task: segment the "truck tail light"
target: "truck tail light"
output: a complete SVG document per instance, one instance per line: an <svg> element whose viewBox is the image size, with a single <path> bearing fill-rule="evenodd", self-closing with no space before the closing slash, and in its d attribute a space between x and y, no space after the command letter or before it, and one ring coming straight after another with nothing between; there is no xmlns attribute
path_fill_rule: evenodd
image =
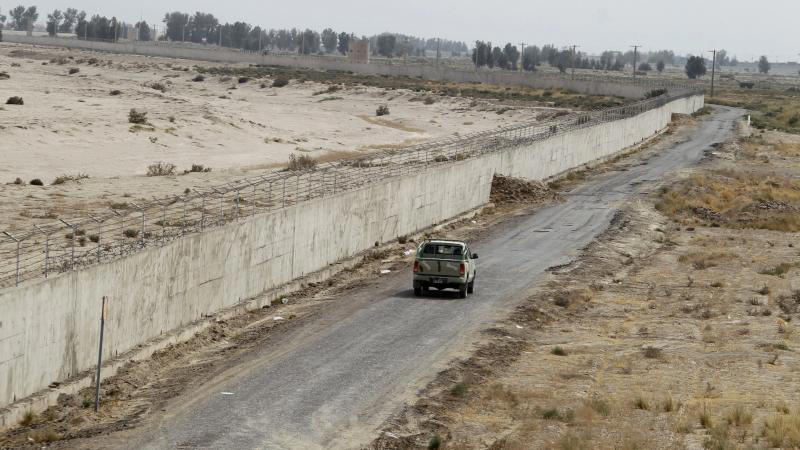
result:
<svg viewBox="0 0 800 450"><path fill-rule="evenodd" d="M461 276L465 275L465 264L463 263L461 263L459 268L459 272Z"/></svg>
<svg viewBox="0 0 800 450"><path fill-rule="evenodd" d="M418 273L419 271L419 265L420 267L419 261L415 261L413 267L413 271L414 273Z"/></svg>

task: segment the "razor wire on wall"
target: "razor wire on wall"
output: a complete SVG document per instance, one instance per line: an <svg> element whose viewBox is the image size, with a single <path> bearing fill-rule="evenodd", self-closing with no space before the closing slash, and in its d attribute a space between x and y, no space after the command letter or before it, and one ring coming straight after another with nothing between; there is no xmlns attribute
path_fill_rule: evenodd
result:
<svg viewBox="0 0 800 450"><path fill-rule="evenodd" d="M683 90L623 106L598 111L572 113L543 122L531 122L368 155L321 164L305 169L276 171L207 188L190 190L186 193L140 204L130 202L107 212L75 219L63 219L47 225L35 225L28 231L0 231L0 287L17 286L24 282L122 258L148 247L161 246L187 235L243 220L248 217L271 212L313 199L331 196L395 177L417 172L432 167L526 145L578 129L629 118L659 107L677 99L692 96L697 92Z"/></svg>

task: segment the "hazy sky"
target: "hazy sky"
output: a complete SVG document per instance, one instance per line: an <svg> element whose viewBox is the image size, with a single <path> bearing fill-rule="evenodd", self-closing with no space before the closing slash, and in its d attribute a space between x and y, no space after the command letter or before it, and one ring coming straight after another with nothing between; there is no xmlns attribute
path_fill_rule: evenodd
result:
<svg viewBox="0 0 800 450"><path fill-rule="evenodd" d="M271 1L239 0L216 1L204 0L113 0L36 0L41 13L40 22L44 21L45 13L70 6L131 22L142 16L147 22L159 22L167 10L210 12L223 21L241 20L267 28L288 27L307 27L320 30L326 27L368 35L384 31L400 32L425 37L439 37L466 41L469 45L477 39L490 40L494 43L551 43L561 46L579 44L582 51L593 53L606 49L625 49L630 45L639 44L650 50L668 48L680 54L691 52L696 54L715 48L724 48L741 60L749 60L765 53L773 60L798 60L800 51L800 0L764 0L760 1L728 0L668 0L654 1L614 0L580 1L549 0L487 1L421 0L388 1L338 0ZM0 0L0 8L4 12L19 3ZM30 0L24 0L24 5L35 4Z"/></svg>

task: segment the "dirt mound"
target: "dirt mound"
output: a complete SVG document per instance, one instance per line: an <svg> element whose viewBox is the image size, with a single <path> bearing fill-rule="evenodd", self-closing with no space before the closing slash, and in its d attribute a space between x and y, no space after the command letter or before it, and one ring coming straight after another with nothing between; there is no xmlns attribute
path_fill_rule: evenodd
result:
<svg viewBox="0 0 800 450"><path fill-rule="evenodd" d="M492 202L498 205L516 203L533 203L549 201L560 199L559 194L540 182L527 180L499 175L495 175L492 182L492 186L490 198Z"/></svg>

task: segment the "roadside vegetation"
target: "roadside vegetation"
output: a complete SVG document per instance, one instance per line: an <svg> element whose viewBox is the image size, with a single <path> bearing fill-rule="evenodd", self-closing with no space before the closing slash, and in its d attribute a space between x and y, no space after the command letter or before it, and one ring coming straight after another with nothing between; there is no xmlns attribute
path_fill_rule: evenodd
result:
<svg viewBox="0 0 800 450"><path fill-rule="evenodd" d="M713 98L709 98L707 102L745 108L752 111L753 126L758 129L777 130L791 133L800 134L800 88L789 84L769 82L755 83L743 82L746 87L724 86L718 89Z"/></svg>

